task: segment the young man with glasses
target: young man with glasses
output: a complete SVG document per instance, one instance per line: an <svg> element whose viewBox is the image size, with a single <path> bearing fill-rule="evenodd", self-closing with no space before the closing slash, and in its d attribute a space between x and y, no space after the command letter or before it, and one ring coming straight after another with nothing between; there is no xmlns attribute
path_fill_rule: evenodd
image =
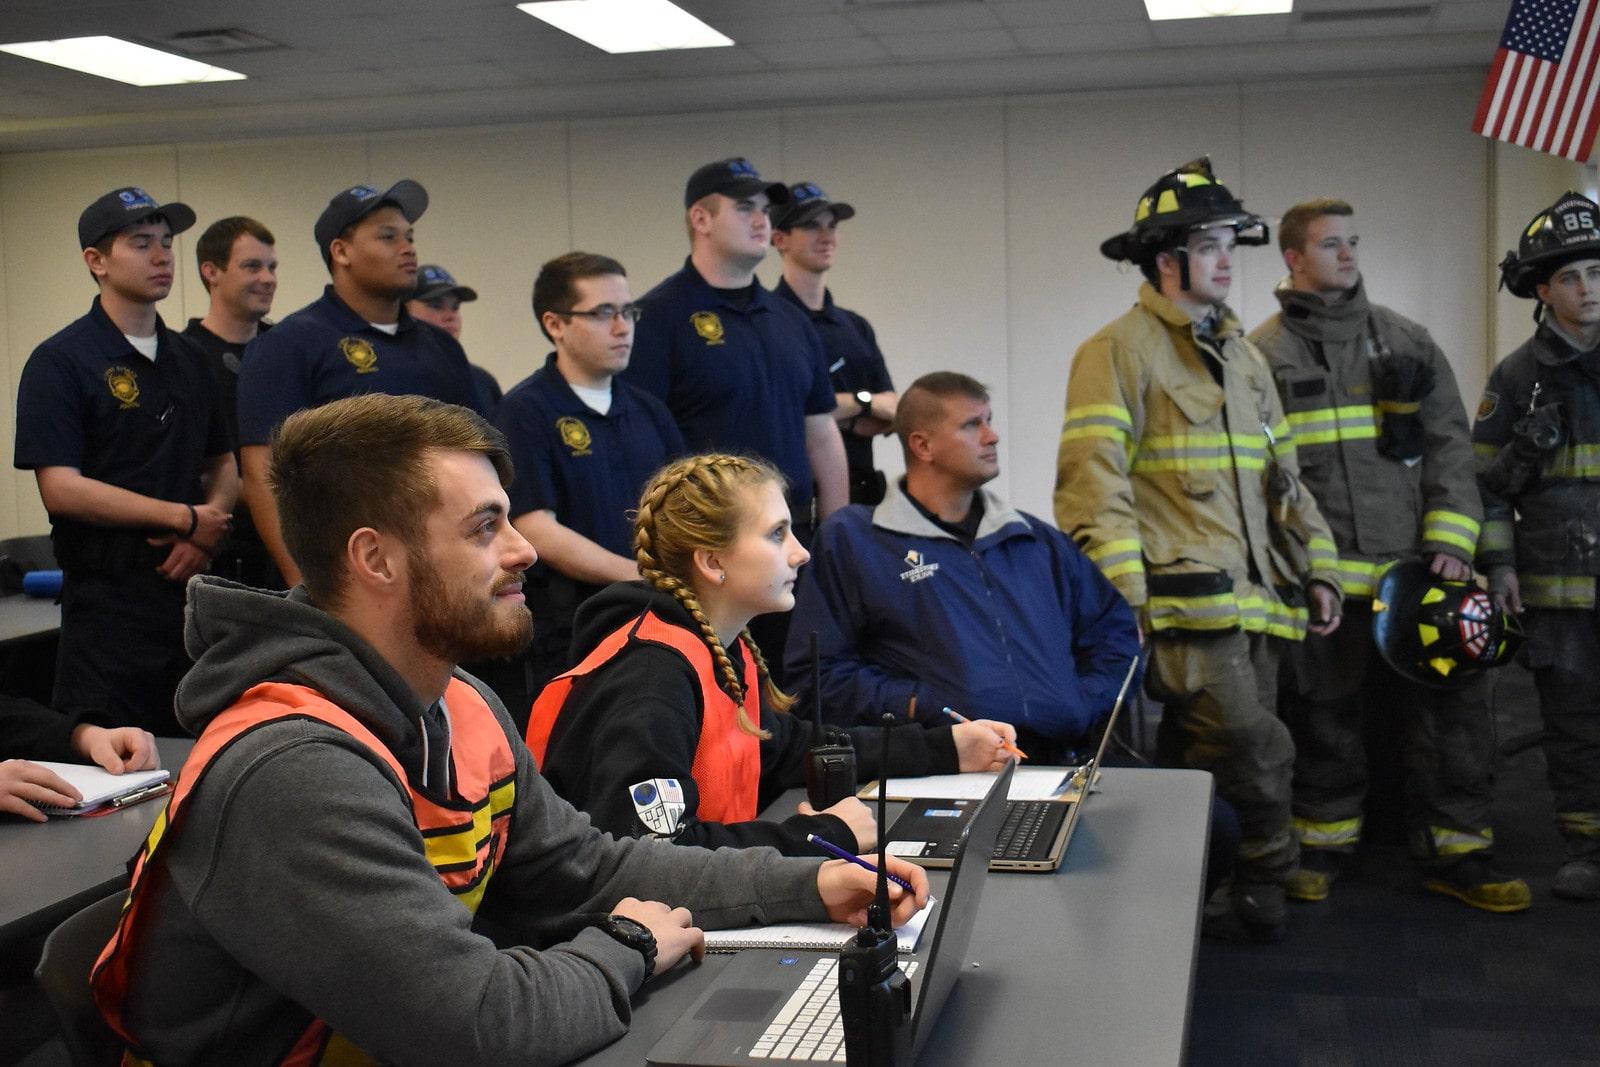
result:
<svg viewBox="0 0 1600 1067"><path fill-rule="evenodd" d="M496 422L508 439L517 476L510 489L512 523L536 548L541 561L528 573L530 607L535 613L535 637L525 656L527 700L510 706L515 717L525 722L533 698L546 681L567 667L573 615L579 604L610 582L638 579L630 514L651 474L685 451L684 441L668 409L651 394L615 378L629 363L640 305L632 303L623 265L610 257L574 251L545 263L535 282L532 300L536 320L555 347L542 368L508 392L500 406Z"/></svg>

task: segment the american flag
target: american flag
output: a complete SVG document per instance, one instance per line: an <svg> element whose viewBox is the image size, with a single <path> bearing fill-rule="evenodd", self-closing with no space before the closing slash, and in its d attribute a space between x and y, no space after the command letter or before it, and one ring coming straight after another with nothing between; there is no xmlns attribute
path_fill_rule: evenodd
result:
<svg viewBox="0 0 1600 1067"><path fill-rule="evenodd" d="M1595 17L1600 0L1514 0L1476 114L1473 131L1494 138L1582 162L1590 158L1600 120L1600 107L1596 107L1597 64L1600 60L1600 18Z"/></svg>

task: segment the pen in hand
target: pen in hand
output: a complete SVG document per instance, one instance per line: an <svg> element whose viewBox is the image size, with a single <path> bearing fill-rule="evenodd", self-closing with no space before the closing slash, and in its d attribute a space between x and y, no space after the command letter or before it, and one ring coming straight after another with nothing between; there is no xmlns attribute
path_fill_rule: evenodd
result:
<svg viewBox="0 0 1600 1067"><path fill-rule="evenodd" d="M1027 759L1027 755L1018 747L1010 741L1002 739L1002 747L1020 760ZM960 723L969 723L973 721L951 708L947 706L941 709L943 713Z"/></svg>
<svg viewBox="0 0 1600 1067"><path fill-rule="evenodd" d="M814 834L808 834L805 840L836 858L851 862L875 874L879 873L879 867L853 854ZM886 878L911 893L915 893L914 887L906 880L893 874L886 874Z"/></svg>

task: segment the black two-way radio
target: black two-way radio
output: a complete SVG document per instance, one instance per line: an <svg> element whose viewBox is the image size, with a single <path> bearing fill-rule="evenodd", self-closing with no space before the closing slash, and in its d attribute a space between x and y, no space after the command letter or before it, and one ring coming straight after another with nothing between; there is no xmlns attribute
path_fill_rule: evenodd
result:
<svg viewBox="0 0 1600 1067"><path fill-rule="evenodd" d="M857 788L855 751L843 735L827 736L822 722L820 676L817 635L814 630L810 635L812 712L813 718L811 743L805 769L805 780L808 800L813 809L821 811L854 794Z"/></svg>
<svg viewBox="0 0 1600 1067"><path fill-rule="evenodd" d="M887 773L881 774L879 782L877 817L879 829L878 870L874 902L868 907L867 922L840 952L838 987L841 1020L845 1038L846 1062L851 1067L896 1067L910 1060L911 987L908 979L898 966L898 942L892 923L888 895L886 836ZM883 716L883 751L887 752L889 732L896 720L889 714Z"/></svg>

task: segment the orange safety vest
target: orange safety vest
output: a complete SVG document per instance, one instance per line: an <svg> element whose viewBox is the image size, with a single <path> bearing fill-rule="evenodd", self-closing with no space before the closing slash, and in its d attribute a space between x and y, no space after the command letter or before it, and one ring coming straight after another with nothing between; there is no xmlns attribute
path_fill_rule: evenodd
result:
<svg viewBox="0 0 1600 1067"><path fill-rule="evenodd" d="M577 679L599 669L634 641L672 648L689 662L701 686L702 725L691 768L699 799L695 814L701 821L731 823L750 821L756 818L761 770L758 738L742 729L738 721L738 706L719 683L719 670L703 638L648 611L610 634L577 667L549 683L534 703L526 736L527 745L542 769L554 726ZM760 724L760 684L752 653L744 648L744 707L751 723Z"/></svg>
<svg viewBox="0 0 1600 1067"><path fill-rule="evenodd" d="M456 798L440 804L417 791L394 755L364 724L311 688L273 681L254 686L208 724L178 775L178 783L136 859L129 894L116 930L94 966L90 980L96 1002L111 1028L132 1047L123 1063L140 1063L137 1040L122 1014L126 994L137 978L135 962L142 952L143 920L148 911L144 888L150 858L168 834L181 829L186 800L218 755L251 730L279 721L308 717L339 729L364 744L408 786L410 808L428 859L447 889L474 914L505 851L515 796L516 765L510 742L496 717L473 685L453 677L444 692L451 723L451 748ZM372 1063L371 1059L315 1018L279 1061L285 1065Z"/></svg>

